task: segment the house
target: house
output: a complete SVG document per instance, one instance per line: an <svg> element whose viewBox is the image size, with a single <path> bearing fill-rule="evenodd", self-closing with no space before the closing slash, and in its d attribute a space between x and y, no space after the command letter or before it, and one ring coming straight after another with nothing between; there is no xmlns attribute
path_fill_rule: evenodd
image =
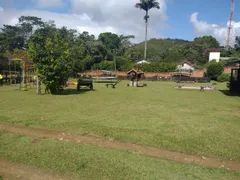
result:
<svg viewBox="0 0 240 180"><path fill-rule="evenodd" d="M149 64L149 62L145 60L140 60L142 61L137 62L137 64L142 64L146 63Z"/></svg>
<svg viewBox="0 0 240 180"><path fill-rule="evenodd" d="M195 70L195 69L191 63L187 61L183 61L180 65L177 66L177 70L180 72L191 72Z"/></svg>
<svg viewBox="0 0 240 180"><path fill-rule="evenodd" d="M209 62L213 60L217 60L215 61L218 62L220 61L220 52L210 52L209 55Z"/></svg>
<svg viewBox="0 0 240 180"><path fill-rule="evenodd" d="M209 52L209 62L213 61L211 60L216 60L216 62L219 62L221 60L228 61L226 60L231 60L231 57L221 57L221 52L220 51L218 52Z"/></svg>

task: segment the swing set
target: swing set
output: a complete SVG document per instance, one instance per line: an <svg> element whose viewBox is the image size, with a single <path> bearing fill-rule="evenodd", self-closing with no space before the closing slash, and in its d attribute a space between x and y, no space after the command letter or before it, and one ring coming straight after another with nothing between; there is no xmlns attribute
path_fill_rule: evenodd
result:
<svg viewBox="0 0 240 180"><path fill-rule="evenodd" d="M31 75L32 74L34 73L34 68L35 70L33 63L32 63L30 58L26 58L22 59L18 58L8 58L9 64L9 70L11 78L12 78L12 73L10 64L11 64L12 61L14 64L15 66L15 71L12 72L15 72L15 84L17 84L17 80L18 78L20 83L19 90L20 91L27 91L29 86L29 88L31 88L33 87L35 78L32 78ZM15 61L19 61L20 63L20 71L18 74L16 70L16 65Z"/></svg>

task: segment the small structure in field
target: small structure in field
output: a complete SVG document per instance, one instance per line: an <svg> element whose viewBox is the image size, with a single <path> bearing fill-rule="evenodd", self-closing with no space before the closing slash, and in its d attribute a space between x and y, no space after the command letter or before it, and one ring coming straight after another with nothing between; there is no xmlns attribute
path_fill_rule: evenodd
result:
<svg viewBox="0 0 240 180"><path fill-rule="evenodd" d="M147 85L145 84L141 84L140 82L144 76L144 72L140 70L137 70L133 69L128 72L127 73L127 74L130 78L130 84L129 82L128 86L139 87L143 87Z"/></svg>

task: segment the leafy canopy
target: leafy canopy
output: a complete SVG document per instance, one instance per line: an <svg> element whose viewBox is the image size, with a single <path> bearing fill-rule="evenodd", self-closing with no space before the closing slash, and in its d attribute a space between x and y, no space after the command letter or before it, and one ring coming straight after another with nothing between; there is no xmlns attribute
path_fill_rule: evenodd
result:
<svg viewBox="0 0 240 180"><path fill-rule="evenodd" d="M72 62L70 58L70 53L69 48L71 45L71 39L69 35L69 31L64 27L59 29L49 26L44 27L44 28L37 30L33 36L31 36L29 44L29 51L28 49L29 54L32 58L36 66L38 75L46 86L47 90L48 88L52 94L56 94L62 92L64 80L68 79L71 72L72 66Z"/></svg>

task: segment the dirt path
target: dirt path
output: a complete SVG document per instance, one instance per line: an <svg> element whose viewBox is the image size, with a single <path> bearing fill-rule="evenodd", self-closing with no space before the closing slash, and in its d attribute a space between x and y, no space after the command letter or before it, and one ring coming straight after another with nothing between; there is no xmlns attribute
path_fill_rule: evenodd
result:
<svg viewBox="0 0 240 180"><path fill-rule="evenodd" d="M191 163L213 168L220 168L235 171L240 171L240 161L236 161L221 159L210 157L206 157L194 155L191 155L183 153L170 151L148 146L134 144L132 143L123 142L111 139L108 139L101 137L86 136L76 135L69 133L52 130L41 129L10 125L8 124L0 124L0 130L5 130L14 133L30 136L43 137L57 139L61 141L69 141L77 143L103 147L117 150L130 151L134 152L138 154L141 154L157 158L160 158L177 162L184 163Z"/></svg>
<svg viewBox="0 0 240 180"><path fill-rule="evenodd" d="M0 161L0 175L3 179L4 180L64 180L62 177L58 177L56 176L41 170L35 168L20 164L11 163L7 161L1 160Z"/></svg>

